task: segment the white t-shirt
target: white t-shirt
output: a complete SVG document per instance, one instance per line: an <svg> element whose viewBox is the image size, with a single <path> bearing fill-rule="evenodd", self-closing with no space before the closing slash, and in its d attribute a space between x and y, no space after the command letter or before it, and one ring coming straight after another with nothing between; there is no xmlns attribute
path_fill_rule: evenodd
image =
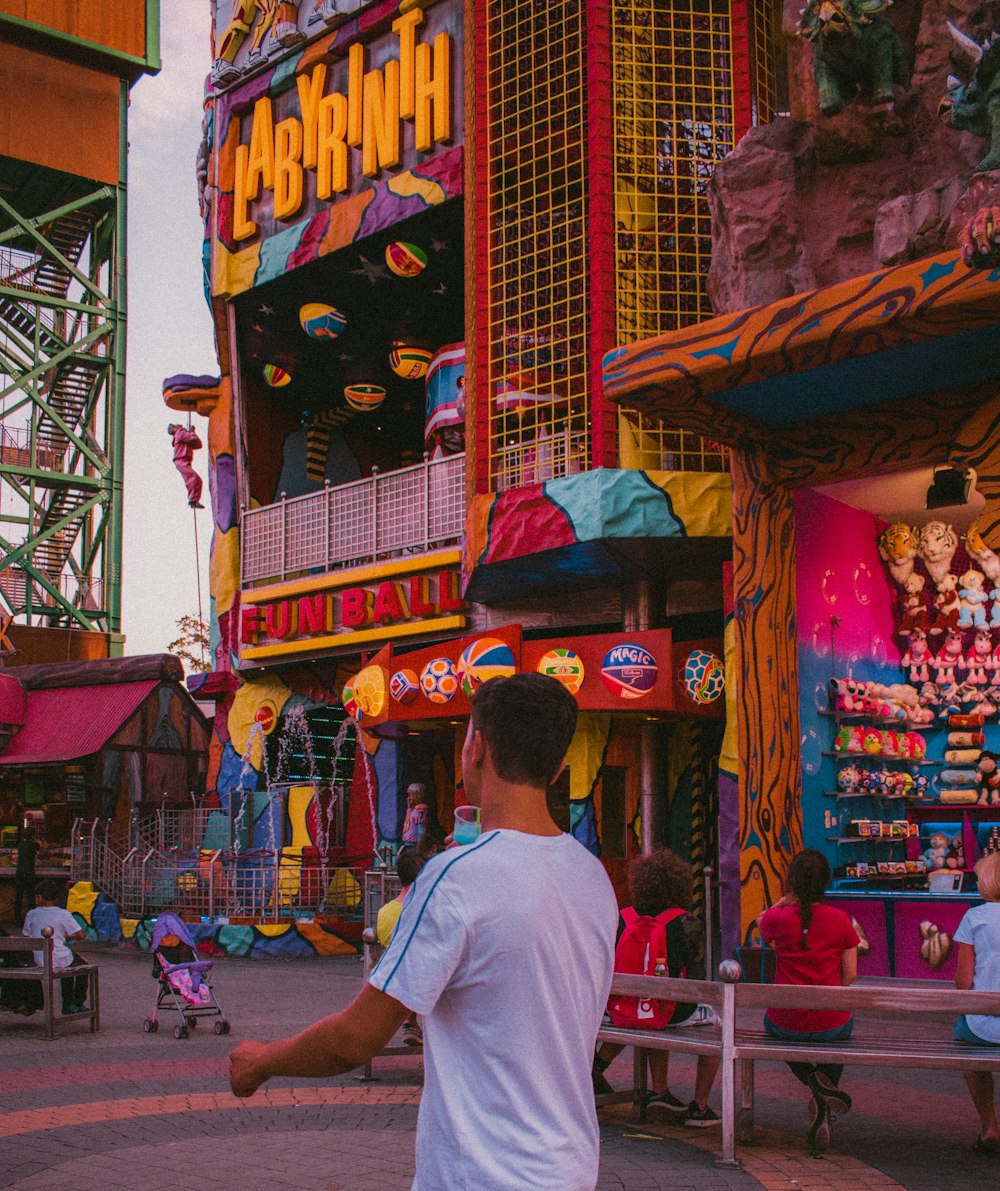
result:
<svg viewBox="0 0 1000 1191"><path fill-rule="evenodd" d="M975 950L974 990L1000 990L1000 903L986 902L967 910L953 936L954 941L973 945ZM968 1026L977 1036L988 1042L1000 1044L1000 1017L988 1015L967 1015Z"/></svg>
<svg viewBox="0 0 1000 1191"><path fill-rule="evenodd" d="M425 1078L417 1125L415 1191L509 1191L513 1186L568 1191L593 1191L598 1175L599 1134L590 1073L595 1042L610 988L618 907L603 865L570 835L538 836L510 830L493 830L468 845L435 856L424 866L405 904L391 944L370 976L370 983L423 1017Z"/></svg>
<svg viewBox="0 0 1000 1191"><path fill-rule="evenodd" d="M26 915L24 923L24 934L29 937L42 938L43 929L50 926L53 931L53 969L58 970L71 966L74 958L73 952L66 944L67 937L77 934L82 928L73 915L65 909L55 906L44 906L33 909ZM33 954L35 964L41 967L44 963L44 952L36 950Z"/></svg>

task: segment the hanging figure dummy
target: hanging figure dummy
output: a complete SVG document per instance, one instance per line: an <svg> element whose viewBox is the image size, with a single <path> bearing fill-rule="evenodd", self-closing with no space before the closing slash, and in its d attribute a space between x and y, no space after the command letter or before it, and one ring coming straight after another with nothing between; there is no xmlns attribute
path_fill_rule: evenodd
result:
<svg viewBox="0 0 1000 1191"><path fill-rule="evenodd" d="M187 489L189 507L199 509L205 507L201 504L202 484L201 477L193 470L192 463L194 451L202 448L203 444L195 431L180 424L170 424L167 429L172 438L174 464L184 480Z"/></svg>

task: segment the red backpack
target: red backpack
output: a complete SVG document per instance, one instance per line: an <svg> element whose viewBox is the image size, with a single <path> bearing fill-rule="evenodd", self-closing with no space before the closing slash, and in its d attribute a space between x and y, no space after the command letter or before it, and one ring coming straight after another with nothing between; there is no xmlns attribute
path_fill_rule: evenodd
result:
<svg viewBox="0 0 1000 1191"><path fill-rule="evenodd" d="M623 974L652 975L658 959L667 960L666 926L673 920L684 915L687 911L677 908L665 911L655 917L641 916L630 906L621 911L626 926L616 945L614 971ZM662 1000L649 1000L632 996L611 996L606 1009L613 1025L623 1028L661 1029L670 1022L676 1002Z"/></svg>

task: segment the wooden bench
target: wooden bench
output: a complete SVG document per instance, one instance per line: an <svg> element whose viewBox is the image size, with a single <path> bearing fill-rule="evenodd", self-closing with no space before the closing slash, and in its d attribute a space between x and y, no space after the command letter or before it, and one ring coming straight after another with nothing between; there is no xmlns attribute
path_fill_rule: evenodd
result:
<svg viewBox="0 0 1000 1191"><path fill-rule="evenodd" d="M758 1061L831 1063L835 1064L962 1071L975 1070L1000 1071L1000 1046L977 1046L955 1041L951 1032L953 1021L963 1014L1000 1015L1000 992L979 992L943 986L879 985L863 983L848 987L768 985L731 983L733 1009L723 1015L723 1070L735 1073L723 1090L723 1111L730 1116L735 1141L751 1143L754 1135L754 1064ZM827 1043L781 1041L766 1033L761 1022L766 1008L843 1010L858 1014L877 1012L891 1014L891 1021L874 1022L856 1018L851 1038ZM947 1014L950 1020L945 1034L939 1024L926 1021L930 1014ZM752 1011L756 1024L736 1023L739 1011ZM741 1063L740 1095L736 1104L735 1063ZM724 1148L723 1159L734 1160L734 1150ZM735 1097L732 1105L726 1105L727 1094Z"/></svg>
<svg viewBox="0 0 1000 1191"><path fill-rule="evenodd" d="M634 1047L634 1072L632 1089L628 1092L597 1096L598 1106L631 1100L633 1106L633 1120L644 1121L647 1090L647 1058L651 1051L665 1051L722 1058L722 1032L719 1026L695 1026L650 1030L626 1029L605 1023L598 1033L598 1045L608 1043ZM664 977L644 977L617 973L613 976L612 991L614 995L649 996L652 987L658 999L711 1005L721 1016L724 992L721 983Z"/></svg>
<svg viewBox="0 0 1000 1191"><path fill-rule="evenodd" d="M29 953L42 950L44 961L42 966L0 967L0 978L4 981L35 981L41 984L43 1003L43 1015L46 1037L52 1039L64 1024L88 1021L90 1033L99 1032L99 971L96 964L86 963L69 969L55 970L52 965L53 941L51 928L46 928L41 939L20 936L0 937L0 951ZM57 1015L55 1011L56 984L62 977L86 975L88 980L88 1007L85 1012L69 1015Z"/></svg>
<svg viewBox="0 0 1000 1191"><path fill-rule="evenodd" d="M615 974L612 984L613 993L710 1004L720 1013L721 1027L687 1027L656 1031L626 1030L606 1025L598 1033L598 1044L606 1042L632 1046L636 1056L632 1091L598 1098L599 1105L631 1098L635 1120L644 1120L647 1054L653 1050L715 1056L721 1059L722 1141L719 1165L739 1166L734 1146L751 1142L754 1134L754 1064L759 1061L804 1062L939 1069L1000 1071L1000 1047L975 1046L953 1041L950 1023L946 1033L923 1023L929 1014L946 1014L953 1019L968 1013L1000 1015L1000 992L978 992L942 987L860 984L849 987L741 984L739 964L727 960L720 965L721 983ZM773 1038L762 1029L764 1009L771 1008L838 1009L858 1014L877 1012L892 1014L892 1029L856 1020L852 1038L828 1043L788 1042ZM737 1104L737 1063L741 1066Z"/></svg>

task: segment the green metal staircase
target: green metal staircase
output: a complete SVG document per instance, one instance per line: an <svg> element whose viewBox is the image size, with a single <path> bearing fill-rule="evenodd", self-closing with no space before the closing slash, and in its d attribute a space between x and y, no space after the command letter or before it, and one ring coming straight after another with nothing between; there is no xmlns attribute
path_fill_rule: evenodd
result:
<svg viewBox="0 0 1000 1191"><path fill-rule="evenodd" d="M116 532L109 550L108 527L121 518L113 515L122 482L111 462L121 455L110 443L122 426L123 318L114 291L120 280L114 248L123 195L110 187L79 191L54 209L38 210L38 178L22 190L35 196L34 210L19 209L16 186L4 185L4 166L25 167L0 160L0 552L0 608L28 623L91 628L117 632L120 582Z"/></svg>

